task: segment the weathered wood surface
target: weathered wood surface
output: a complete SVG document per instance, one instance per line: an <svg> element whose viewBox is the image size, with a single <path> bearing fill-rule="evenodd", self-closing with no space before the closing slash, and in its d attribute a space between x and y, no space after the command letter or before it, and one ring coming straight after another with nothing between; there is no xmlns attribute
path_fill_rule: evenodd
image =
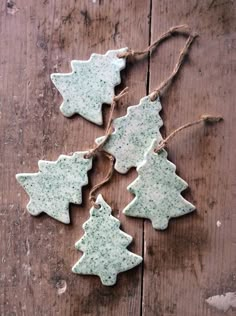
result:
<svg viewBox="0 0 236 316"><path fill-rule="evenodd" d="M204 300L214 295L236 291L236 185L235 141L236 129L235 91L236 55L236 5L233 1L211 0L128 1L32 0L11 1L1 0L0 7L0 189L1 194L0 209L0 315L45 315L82 315L209 316L222 315L222 312L208 306ZM150 222L125 217L121 211L132 198L125 187L136 177L134 169L126 176L115 174L110 184L104 187L101 191L114 210L114 215L120 218L124 230L135 238L130 250L144 255L144 265L120 275L116 286L112 288L103 287L98 278L78 276L71 273L71 267L80 255L74 248L74 244L83 233L81 225L88 217L89 203L71 207L72 225L65 226L44 215L35 218L29 215L25 208L28 198L16 182L14 173L37 171L37 159L55 160L61 154L91 147L95 138L104 133L102 129L77 116L71 119L64 118L58 110L61 99L49 79L50 73L57 71L70 71L70 59L87 59L92 52L104 53L108 49L128 46L132 48L141 49L172 25L187 23L200 34L180 74L162 99L165 128L162 133L168 133L173 129L205 112L224 115L224 122L216 126L203 128L199 126L183 133L172 141L168 149L170 159L176 163L179 175L189 183L190 189L184 196L197 206L197 213L172 221L166 232L157 232L152 229ZM177 37L163 44L152 56L149 69L147 60L129 65L123 73L123 86L128 85L131 92L122 101L115 115L120 116L126 112L127 104L136 104L141 97L151 90L171 72L184 39ZM94 171L90 173L93 185L103 178L107 163L99 160ZM84 190L84 201L88 199L89 187ZM226 315L234 315L235 311L230 310ZM106 117L109 109L106 105L104 109Z"/></svg>

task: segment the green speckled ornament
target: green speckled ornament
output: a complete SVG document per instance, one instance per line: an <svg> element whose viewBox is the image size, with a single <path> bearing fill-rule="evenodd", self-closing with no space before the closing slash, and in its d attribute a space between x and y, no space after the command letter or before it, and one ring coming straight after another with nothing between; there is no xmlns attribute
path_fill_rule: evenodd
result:
<svg viewBox="0 0 236 316"><path fill-rule="evenodd" d="M38 161L39 173L27 173L17 174L16 178L28 194L30 196L30 200L27 206L29 213L35 216L43 212L48 214L48 215L61 222L67 224L70 222L69 211L69 203L82 204L82 195L81 188L88 183L87 173L92 167L92 158L88 159L83 158L86 152L76 152L71 156L61 155L56 162L44 161Z"/></svg>
<svg viewBox="0 0 236 316"><path fill-rule="evenodd" d="M162 109L161 104L159 99L151 101L149 96L148 96L141 99L138 105L128 107L127 113L125 116L118 118L113 121L114 131L109 138L103 147L104 150L111 154L116 158L115 167L116 170L121 173L125 173L132 167L136 167L143 161L145 153L150 146L153 139L162 140L162 137L159 130L163 123L159 113ZM98 143L104 141L102 136L95 141Z"/></svg>
<svg viewBox="0 0 236 316"><path fill-rule="evenodd" d="M90 217L88 221L84 223L83 228L85 232L84 236L76 243L75 247L79 250L83 252L83 256L81 258L74 266L71 270L75 273L81 274L96 275L100 277L102 284L110 287L116 283L117 274L130 269L136 266L142 262L142 257L139 256L127 250L126 247L132 242L132 237L120 230L120 221L111 215L111 207L106 203L101 195L97 196L96 204L100 205L99 209L92 207L90 211Z"/></svg>
<svg viewBox="0 0 236 316"><path fill-rule="evenodd" d="M104 103L111 104L114 96L114 87L121 83L120 72L124 67L125 69L126 59L124 58L119 58L117 54L127 51L127 48L116 50L110 50L104 55L96 54L92 54L89 60L85 61L75 60L71 61L72 72L67 74L63 73L56 73L51 75L51 79L63 98L63 102L60 108L61 111L67 118L77 113L86 119L96 124L101 125L103 121L102 116L102 104Z"/></svg>
<svg viewBox="0 0 236 316"><path fill-rule="evenodd" d="M182 197L181 192L188 187L187 183L175 174L176 166L167 159L167 153L164 149L157 153L154 152L157 142L153 141L152 145L147 153L143 162L137 169L138 175L137 179L128 186L128 190L136 196L131 203L127 205L123 212L127 216L146 218L150 219L154 228L162 230L166 229L170 218L177 217L184 215L195 210L194 206Z"/></svg>

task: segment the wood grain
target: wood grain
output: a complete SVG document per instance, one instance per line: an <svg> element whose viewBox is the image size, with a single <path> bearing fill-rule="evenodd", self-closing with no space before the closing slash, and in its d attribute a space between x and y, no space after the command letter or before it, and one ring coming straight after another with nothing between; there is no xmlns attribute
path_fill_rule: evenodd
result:
<svg viewBox="0 0 236 316"><path fill-rule="evenodd" d="M179 135L169 144L168 151L170 160L176 164L179 175L188 182L190 189L184 194L185 198L196 205L197 211L193 214L171 221L169 229L164 232L155 232L149 222L145 222L145 258L143 304L143 315L154 316L186 315L191 316L205 315L210 316L222 315L222 313L207 306L205 299L214 295L236 290L236 253L234 232L236 224L235 219L235 178L236 174L235 163L235 142L236 126L234 122L236 115L234 103L236 94L233 85L236 52L235 47L236 25L235 21L236 9L235 3L227 1L152 1L152 42L161 33L173 25L186 23L195 29L200 36L193 45L189 57L174 83L162 98L163 116L165 127L164 133L168 135L173 130L184 123L194 120L204 113L223 114L224 122L215 126L204 127L198 126ZM171 72L185 39L179 36L162 45L152 57L150 67L150 92ZM229 311L227 315L233 315L236 311ZM221 221L221 226L217 228L217 221Z"/></svg>
<svg viewBox="0 0 236 316"><path fill-rule="evenodd" d="M158 0L147 1L131 0L106 1L56 0L1 0L0 5L0 194L0 315L52 316L111 315L213 316L222 314L206 304L205 299L213 295L236 291L236 238L235 227L236 185L235 143L236 127L235 92L234 85L236 69L236 5L232 1ZM162 115L165 125L163 135L184 123L197 118L201 113L223 114L224 122L216 126L194 128L179 135L172 141L168 149L170 160L176 163L178 174L189 183L190 189L183 195L198 207L195 213L177 220L172 220L168 230L161 232L154 231L149 222L125 217L121 211L132 198L125 188L137 175L134 169L125 176L115 173L112 181L100 191L114 210L113 214L121 220L123 230L134 237L130 250L144 255L144 265L121 274L115 287L107 288L101 285L98 278L71 274L71 268L81 255L74 248L74 243L83 235L82 224L88 217L89 205L87 201L90 187L104 177L109 163L98 158L94 165L94 170L90 173L91 183L84 191L84 205L71 207L72 225L63 225L44 215L34 218L25 211L28 197L16 182L15 174L19 172L36 172L38 159L56 160L59 155L90 148L97 136L103 135L104 130L77 116L67 120L58 110L62 99L48 78L51 72L69 72L71 59L88 59L92 52L104 53L109 49L128 46L134 49L143 49L161 33L171 26L188 22L200 34L183 68L171 87L162 98L163 109ZM137 104L140 98L160 83L171 71L180 49L184 43L184 38L175 37L161 46L152 56L149 69L147 60L129 64L122 74L123 83L117 90L129 85L130 93L120 103L115 116L125 115L128 105ZM104 113L106 121L109 107L104 105ZM232 316L235 312L230 310L227 315ZM216 222L221 221L221 226L217 227Z"/></svg>
<svg viewBox="0 0 236 316"><path fill-rule="evenodd" d="M24 0L15 2L16 12L11 11L6 2L1 4L1 92L1 125L0 129L1 141L1 249L1 275L0 288L1 294L0 315L64 315L139 315L141 300L141 266L120 275L116 286L112 288L103 287L98 277L77 276L71 272L71 268L81 254L74 249L74 244L83 234L82 225L89 216L90 205L86 202L81 206L71 206L72 224L67 226L59 223L45 215L36 218L29 215L26 210L28 197L15 181L16 172L37 172L37 159L55 160L61 154L67 154L76 150L83 150L93 147L95 137L104 135L104 129L96 126L77 116L68 120L60 114L59 107L62 100L49 78L50 73L57 71L69 72L71 59L88 59L92 52L104 53L109 49L132 46L140 49L148 44L149 28L148 22L149 4L138 1L115 1L111 2L101 1L42 1ZM128 177L115 174L112 182L101 191L104 197L114 210L114 215L121 218L124 231L133 236L134 241L129 249L139 254L142 252L143 232L142 222L127 220L121 213L129 198L126 186L136 174L131 172ZM122 100L116 115L120 115L126 111L127 104L138 102L139 98L146 94L147 61L139 64L138 69L130 66L123 76L124 81L123 85L129 85L132 94ZM91 176L93 185L101 180L107 171L107 162L97 161ZM84 190L84 201L88 200L89 187ZM104 105L104 113L108 114L108 107ZM66 287L62 295L57 294Z"/></svg>

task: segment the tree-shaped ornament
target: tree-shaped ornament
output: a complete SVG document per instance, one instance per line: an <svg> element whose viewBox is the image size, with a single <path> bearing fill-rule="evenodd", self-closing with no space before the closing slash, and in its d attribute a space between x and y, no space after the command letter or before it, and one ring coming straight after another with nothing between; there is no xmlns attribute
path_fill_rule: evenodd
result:
<svg viewBox="0 0 236 316"><path fill-rule="evenodd" d="M73 266L72 271L79 274L96 275L100 277L102 284L110 287L116 283L117 274L130 269L136 266L142 262L142 257L139 256L127 250L127 246L132 242L132 237L120 230L120 221L111 215L111 207L106 203L100 194L97 198L96 203L101 207L97 208L93 206L90 211L90 217L88 221L84 223L83 228L85 232L84 236L74 245L79 250L83 252L83 255L79 261Z"/></svg>
<svg viewBox="0 0 236 316"><path fill-rule="evenodd" d="M167 152L163 149L156 153L154 152L157 142L153 141L152 145L147 153L143 162L137 169L138 177L128 186L128 190L135 195L134 200L129 203L123 211L124 215L135 217L147 218L151 220L152 224L155 229L163 230L167 228L170 218L182 216L196 209L192 204L182 197L181 192L188 187L187 183L175 174L176 166L167 159Z"/></svg>
<svg viewBox="0 0 236 316"><path fill-rule="evenodd" d="M36 216L43 212L46 213L53 218L61 222L66 224L70 223L69 208L69 203L82 204L82 194L81 190L84 185L88 184L88 178L87 173L92 167L92 158L84 158L84 155L88 152L76 152L71 156L61 155L56 162L44 161L40 160L38 163L39 169L39 173L27 173L17 174L16 178L28 194L30 198L27 208L30 214Z"/></svg>
<svg viewBox="0 0 236 316"><path fill-rule="evenodd" d="M125 68L126 62L126 58L119 58L118 54L125 52L127 48L116 50L110 50L104 55L96 54L92 54L89 60L85 61L75 60L71 61L72 73L55 73L51 75L51 79L63 98L63 102L60 108L61 111L67 118L77 113L86 119L101 126L103 122L102 113L102 104L104 103L111 104L114 96L114 87L121 83L120 71Z"/></svg>
<svg viewBox="0 0 236 316"><path fill-rule="evenodd" d="M125 173L132 167L137 167L144 160L144 156L151 144L153 139L162 140L162 137L159 130L163 123L159 113L162 108L159 98L151 102L150 96L146 96L140 100L138 105L128 107L127 114L124 116L113 120L114 131L107 140L102 148L107 152L111 154L116 158L115 169L120 173ZM101 143L105 137L101 137L95 140L97 143Z"/></svg>

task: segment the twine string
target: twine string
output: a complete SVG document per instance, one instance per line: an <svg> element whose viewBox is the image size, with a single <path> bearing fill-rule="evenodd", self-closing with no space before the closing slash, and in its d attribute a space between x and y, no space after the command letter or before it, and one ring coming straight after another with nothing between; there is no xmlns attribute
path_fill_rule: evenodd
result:
<svg viewBox="0 0 236 316"><path fill-rule="evenodd" d="M160 43L172 36L176 34L190 35L191 31L191 30L188 25L180 25L172 27L171 27L168 31L164 32L157 40L142 51L135 51L131 49L128 50L128 51L121 53L120 52L117 56L120 58L136 57L136 56L145 55L149 53L152 53L154 49L156 49Z"/></svg>
<svg viewBox="0 0 236 316"><path fill-rule="evenodd" d="M123 96L127 94L128 90L128 87L126 87L117 95L113 97L113 101L112 102L108 121L103 141L99 144L98 144L84 156L88 159L96 155L98 151L100 151L112 133L113 132L112 128L113 114L118 102ZM95 192L110 180L113 174L114 168L114 157L106 152L102 151L103 154L108 158L110 162L110 166L107 174L105 178L100 182L94 186L91 190L89 194L89 200L92 205L96 208L99 209L100 207L101 206L96 203L96 199Z"/></svg>
<svg viewBox="0 0 236 316"><path fill-rule="evenodd" d="M173 139L175 136L177 134L183 130L187 128L191 127L198 124L202 122L207 123L216 123L224 119L223 118L222 116L214 116L206 114L204 114L197 120L190 122L187 123L178 128L168 135L165 139L161 141L156 149L154 149L154 152L157 153L159 152L166 147L167 143L169 143L171 139Z"/></svg>
<svg viewBox="0 0 236 316"><path fill-rule="evenodd" d="M152 101L156 100L161 94L162 91L165 90L166 87L169 86L178 73L180 69L183 64L184 60L187 55L189 51L190 47L194 40L198 35L194 33L195 34L190 34L186 42L184 47L181 51L177 62L172 72L157 88L153 90L153 92L149 94L151 101Z"/></svg>
<svg viewBox="0 0 236 316"><path fill-rule="evenodd" d="M87 159L88 159L95 156L96 155L98 151L100 151L109 138L113 131L112 128L113 114L118 102L123 96L127 94L128 90L128 87L127 87L123 89L118 95L114 96L112 101L111 106L109 117L106 129L104 138L102 142L98 144L96 144L94 148L87 153L86 153L84 157Z"/></svg>
<svg viewBox="0 0 236 316"><path fill-rule="evenodd" d="M110 163L109 169L107 174L105 178L99 183L94 186L91 190L89 194L89 200L90 202L93 206L94 207L98 209L100 208L100 205L96 203L96 199L95 192L110 180L113 174L114 168L114 157L111 155L105 152L102 153L109 159Z"/></svg>
<svg viewBox="0 0 236 316"><path fill-rule="evenodd" d="M155 89L149 94L151 101L155 100L160 96L162 91L171 83L176 76L184 61L185 57L188 53L190 47L194 40L198 35L190 29L189 25L183 24L185 25L180 25L172 27L167 31L160 35L160 36L157 40L142 51L135 51L131 49L125 52L116 55L120 58L124 58L133 57L150 54L157 48L160 43L167 39L176 34L181 34L188 37L188 38L184 47L180 53L178 60L171 74Z"/></svg>
<svg viewBox="0 0 236 316"><path fill-rule="evenodd" d="M125 95L128 93L128 87L125 87L118 95L113 97L113 101L111 105L111 108L109 117L106 130L106 135L110 133L109 132L111 128L113 118L113 114L116 106L117 106L118 101Z"/></svg>

